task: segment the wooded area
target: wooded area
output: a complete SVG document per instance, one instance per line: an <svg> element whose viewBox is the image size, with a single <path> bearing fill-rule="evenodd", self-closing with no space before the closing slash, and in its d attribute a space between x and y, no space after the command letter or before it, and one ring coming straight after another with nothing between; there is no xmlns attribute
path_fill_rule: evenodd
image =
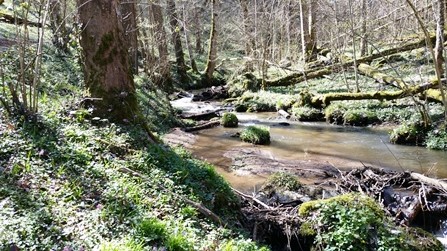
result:
<svg viewBox="0 0 447 251"><path fill-rule="evenodd" d="M428 231L443 230L432 222L422 230L412 228L430 215L445 223L447 183L435 177L439 166L421 167L427 174L406 171L389 147L388 149L403 171L390 171L367 166L359 159L344 155L345 161L364 165L352 170L342 170L323 158L337 158L321 144L321 153L313 153L304 146L294 146L293 151L302 151L304 159L291 164L267 151L268 147L286 148L287 136L277 140L266 125L296 129L298 121L327 122L347 126L390 126L395 143L419 145L432 149L447 150L447 73L445 20L447 0L207 0L135 0L0 0L0 250L262 250L396 250L442 250L442 244ZM243 122L243 131L225 131L218 140L228 137L244 147L230 150L241 154L232 158L206 144L205 150L219 156L215 167L183 148L163 142L163 137L175 128L180 128L173 137L192 146L198 131L225 125L223 118L228 114L228 126L235 130L239 122L235 112L263 112L276 112L278 124L249 118ZM262 187L254 186L252 194L232 188L218 173L264 180ZM185 112L173 103L183 99L191 112ZM305 132L316 136L327 128L317 127ZM255 147L245 142L272 146ZM252 165L240 161L248 156Z"/></svg>

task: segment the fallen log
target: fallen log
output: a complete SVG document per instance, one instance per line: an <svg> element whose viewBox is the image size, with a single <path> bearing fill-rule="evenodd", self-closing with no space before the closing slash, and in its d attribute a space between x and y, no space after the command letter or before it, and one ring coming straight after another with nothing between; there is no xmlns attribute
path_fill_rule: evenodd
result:
<svg viewBox="0 0 447 251"><path fill-rule="evenodd" d="M419 182L424 183L439 189L443 190L447 192L447 182L442 181L437 179L430 178L421 174L412 172L414 173L411 173L411 177L416 180L421 181Z"/></svg>
<svg viewBox="0 0 447 251"><path fill-rule="evenodd" d="M318 67L307 70L300 72L295 73L276 79L270 80L266 80L266 86L285 86L299 83L307 80L321 77L325 75L328 75L341 69L349 67L356 66L362 63L368 63L376 59L402 52L408 51L426 46L426 42L425 38L421 38L421 39L417 41L409 42L399 47L387 49L364 57L359 58L355 60L350 60L328 66ZM436 39L436 34L430 37L433 44Z"/></svg>
<svg viewBox="0 0 447 251"><path fill-rule="evenodd" d="M346 92L338 93L330 93L316 96L312 97L311 102L311 106L316 108L320 108L328 106L331 102L335 101L348 100L365 100L369 99L384 100L389 100L400 99L419 94L429 91L436 94L436 90L430 89L438 86L437 80L432 82L420 85L414 86L410 86L404 90L396 91L381 91L361 93L350 93Z"/></svg>
<svg viewBox="0 0 447 251"><path fill-rule="evenodd" d="M215 110L202 113L192 114L182 114L179 116L183 119L201 120L209 120L215 117L218 117L218 112L222 110L223 109L219 109Z"/></svg>
<svg viewBox="0 0 447 251"><path fill-rule="evenodd" d="M32 26L41 28L42 27L42 23L33 22L22 18L5 13L0 13L0 22L12 24L16 24L20 25L25 24Z"/></svg>
<svg viewBox="0 0 447 251"><path fill-rule="evenodd" d="M361 63L358 67L359 72L364 75L370 77L374 79L379 83L386 85L390 85L396 87L400 89L406 89L407 85L402 79L391 76L381 72L375 68L367 64Z"/></svg>
<svg viewBox="0 0 447 251"><path fill-rule="evenodd" d="M278 114L279 114L285 118L288 119L292 116L289 114L289 113L284 110L280 109L279 111L278 109Z"/></svg>
<svg viewBox="0 0 447 251"><path fill-rule="evenodd" d="M202 124L196 126L183 128L182 130L186 132L191 132L206 129L214 127L220 125L220 121L213 121L209 122Z"/></svg>

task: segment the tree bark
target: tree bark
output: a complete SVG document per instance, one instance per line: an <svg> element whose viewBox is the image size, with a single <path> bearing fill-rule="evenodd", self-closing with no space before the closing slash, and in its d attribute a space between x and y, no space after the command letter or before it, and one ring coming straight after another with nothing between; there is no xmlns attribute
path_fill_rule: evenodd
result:
<svg viewBox="0 0 447 251"><path fill-rule="evenodd" d="M122 19L129 55L130 63L133 74L138 74L138 34L137 30L136 11L136 7L135 2L126 0L121 0L121 8Z"/></svg>
<svg viewBox="0 0 447 251"><path fill-rule="evenodd" d="M175 55L176 56L177 72L183 82L187 79L187 68L185 63L184 54L181 38L181 31L182 29L178 21L179 20L176 7L174 0L167 0L167 11L169 16L172 35L172 41L174 45Z"/></svg>
<svg viewBox="0 0 447 251"><path fill-rule="evenodd" d="M116 122L134 121L136 119L138 110L133 78L130 70L127 49L125 45L125 32L121 22L122 17L118 16L120 0L77 0L80 21L82 25L81 39L80 42L84 59L84 79L86 86L90 92L91 96L99 99L92 104L94 108L93 116L104 117Z"/></svg>
<svg viewBox="0 0 447 251"><path fill-rule="evenodd" d="M445 0L437 0L437 17L436 28L437 26L436 33L436 41L434 50L435 54L435 60L436 66L439 70L442 77L444 74L444 69L443 65L444 61L443 53L444 49L444 40L442 35L444 32L445 19L444 12L445 4Z"/></svg>
<svg viewBox="0 0 447 251"><path fill-rule="evenodd" d="M302 57L304 62L310 62L316 60L316 35L314 22L315 20L315 13L317 1L315 0L300 0L299 5L300 9L301 37Z"/></svg>
<svg viewBox="0 0 447 251"><path fill-rule="evenodd" d="M159 79L155 79L155 83L162 88L171 86L170 64L168 57L169 55L168 50L167 37L166 32L164 26L162 9L160 5L160 1L158 0L151 1L152 19L154 29L153 32L157 46L159 59L158 70L160 74L161 78Z"/></svg>
<svg viewBox="0 0 447 251"><path fill-rule="evenodd" d="M362 10L361 8L362 15L361 34L361 39L360 52L362 57L366 56L368 53L368 42L367 23L367 19L368 13L367 6L367 0L361 0Z"/></svg>
<svg viewBox="0 0 447 251"><path fill-rule="evenodd" d="M218 0L211 0L211 28L209 41L208 56L206 68L204 73L207 78L210 79L212 78L214 71L216 67L217 53L217 18L218 14L217 13L217 9L219 4Z"/></svg>

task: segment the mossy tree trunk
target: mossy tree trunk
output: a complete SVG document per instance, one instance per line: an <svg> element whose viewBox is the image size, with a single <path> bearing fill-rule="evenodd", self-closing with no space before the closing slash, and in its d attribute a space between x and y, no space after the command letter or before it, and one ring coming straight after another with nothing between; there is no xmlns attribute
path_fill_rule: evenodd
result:
<svg viewBox="0 0 447 251"><path fill-rule="evenodd" d="M111 119L111 121L120 122L134 121L137 117L138 109L134 83L129 64L129 60L125 38L125 32L121 22L122 17L118 16L120 0L77 0L80 22L83 24L80 43L82 48L85 84L93 99L92 106L94 107L93 116Z"/></svg>
<svg viewBox="0 0 447 251"><path fill-rule="evenodd" d="M330 93L322 95L317 95L310 98L311 101L309 105L313 107L320 108L327 106L333 101L350 100L365 100L369 99L382 100L389 100L400 99L421 94L422 96L426 96L438 102L443 102L439 96L437 90L431 88L435 88L439 85L437 81L434 81L430 83L414 86L409 87L404 90L394 91L381 91L361 93Z"/></svg>
<svg viewBox="0 0 447 251"><path fill-rule="evenodd" d="M177 12L176 5L174 0L167 0L167 10L169 17L170 21L169 21L171 29L172 35L172 41L174 45L175 56L176 56L177 71L182 81L186 81L187 77L187 68L185 63L184 54L181 38L181 34L182 28L178 22L179 18Z"/></svg>
<svg viewBox="0 0 447 251"><path fill-rule="evenodd" d="M211 28L209 42L208 55L206 68L204 73L207 78L210 79L212 78L214 71L216 67L217 53L217 15L217 9L219 4L219 0L211 0Z"/></svg>

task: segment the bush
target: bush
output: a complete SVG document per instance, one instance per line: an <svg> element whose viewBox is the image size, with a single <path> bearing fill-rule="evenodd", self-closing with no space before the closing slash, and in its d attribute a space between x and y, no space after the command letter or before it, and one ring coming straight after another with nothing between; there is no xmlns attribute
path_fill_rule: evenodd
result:
<svg viewBox="0 0 447 251"><path fill-rule="evenodd" d="M431 131L427 134L426 143L427 148L431 149L440 150L447 150L447 132L446 128L440 128Z"/></svg>
<svg viewBox="0 0 447 251"><path fill-rule="evenodd" d="M265 145L270 143L270 134L269 129L268 127L260 126L249 126L245 129L244 129L240 135L241 140L245 142L253 143L254 144Z"/></svg>
<svg viewBox="0 0 447 251"><path fill-rule="evenodd" d="M221 125L225 127L237 127L238 125L238 120L237 116L233 113L224 113L221 119Z"/></svg>

